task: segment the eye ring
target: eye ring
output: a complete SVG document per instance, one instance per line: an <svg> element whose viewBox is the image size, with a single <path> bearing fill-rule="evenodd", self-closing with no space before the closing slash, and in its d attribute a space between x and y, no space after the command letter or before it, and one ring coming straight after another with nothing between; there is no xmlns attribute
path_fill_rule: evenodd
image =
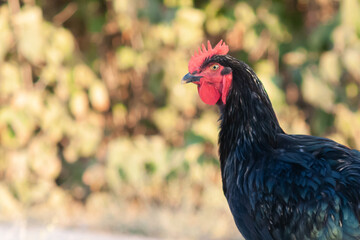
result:
<svg viewBox="0 0 360 240"><path fill-rule="evenodd" d="M214 71L218 69L219 69L219 65L218 64L214 64L210 66L210 69Z"/></svg>

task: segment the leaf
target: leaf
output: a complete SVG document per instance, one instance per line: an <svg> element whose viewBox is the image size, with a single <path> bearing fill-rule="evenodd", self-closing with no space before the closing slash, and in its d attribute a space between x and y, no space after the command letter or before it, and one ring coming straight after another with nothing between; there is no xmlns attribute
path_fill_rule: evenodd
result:
<svg viewBox="0 0 360 240"><path fill-rule="evenodd" d="M353 77L359 82L360 82L360 70L359 66L360 62L360 54L359 49L352 49L350 48L346 50L343 57L343 60L346 70L348 70Z"/></svg>
<svg viewBox="0 0 360 240"><path fill-rule="evenodd" d="M306 101L314 105L315 106L319 107L328 112L332 112L331 111L334 105L335 96L333 91L328 85L315 75L308 69L307 68L303 74L302 92L304 97Z"/></svg>
<svg viewBox="0 0 360 240"><path fill-rule="evenodd" d="M338 84L340 80L341 69L340 67L339 56L333 51L329 51L323 53L320 58L319 69L321 75L324 80L329 82L333 84Z"/></svg>
<svg viewBox="0 0 360 240"><path fill-rule="evenodd" d="M14 16L14 22L16 38L18 43L18 49L21 54L34 64L38 64L44 60L45 41L43 29L42 16L42 12L40 8L35 6L31 7L26 7Z"/></svg>
<svg viewBox="0 0 360 240"><path fill-rule="evenodd" d="M98 81L94 83L93 83L90 88L89 93L90 102L93 108L98 111L103 112L107 111L108 110L110 106L110 102L108 92L105 86L102 82Z"/></svg>
<svg viewBox="0 0 360 240"><path fill-rule="evenodd" d="M21 88L23 84L22 85L20 74L19 67L16 63L12 63L4 62L6 63L0 65L0 91L1 95L5 97L14 93Z"/></svg>
<svg viewBox="0 0 360 240"><path fill-rule="evenodd" d="M5 56L10 49L11 46L13 42L13 35L10 28L10 17L9 10L6 5L4 5L0 7L0 30L1 28L0 35L0 62L2 62L3 61Z"/></svg>
<svg viewBox="0 0 360 240"><path fill-rule="evenodd" d="M85 117L86 116L88 112L89 106L88 98L86 93L82 91L78 91L76 92L72 93L69 105L70 109L72 113L75 117L80 119Z"/></svg>
<svg viewBox="0 0 360 240"><path fill-rule="evenodd" d="M116 53L117 63L120 70L125 70L134 67L136 63L137 59L137 54L132 48L126 47L125 46L119 48Z"/></svg>
<svg viewBox="0 0 360 240"><path fill-rule="evenodd" d="M217 124L218 116L216 113L212 112L204 112L201 117L201 118L194 122L193 126L192 127L192 131L198 135L203 137L209 140L215 145L217 144L218 132L218 128Z"/></svg>

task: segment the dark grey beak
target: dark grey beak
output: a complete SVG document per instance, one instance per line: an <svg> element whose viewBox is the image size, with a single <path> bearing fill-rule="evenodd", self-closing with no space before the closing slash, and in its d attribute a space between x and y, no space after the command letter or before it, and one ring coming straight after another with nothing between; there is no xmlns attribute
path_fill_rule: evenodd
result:
<svg viewBox="0 0 360 240"><path fill-rule="evenodd" d="M181 81L182 84L186 83L195 82L201 81L200 80L202 76L196 76L189 73L187 73L183 78Z"/></svg>

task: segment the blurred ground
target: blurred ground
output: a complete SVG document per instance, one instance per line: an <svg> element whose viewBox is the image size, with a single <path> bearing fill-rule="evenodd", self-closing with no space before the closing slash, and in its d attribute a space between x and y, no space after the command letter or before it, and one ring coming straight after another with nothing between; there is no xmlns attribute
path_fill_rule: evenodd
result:
<svg viewBox="0 0 360 240"><path fill-rule="evenodd" d="M40 227L30 226L24 223L17 223L13 224L5 223L0 223L0 238L3 240L160 240L160 239L126 235L97 232L90 229L64 229L53 227Z"/></svg>

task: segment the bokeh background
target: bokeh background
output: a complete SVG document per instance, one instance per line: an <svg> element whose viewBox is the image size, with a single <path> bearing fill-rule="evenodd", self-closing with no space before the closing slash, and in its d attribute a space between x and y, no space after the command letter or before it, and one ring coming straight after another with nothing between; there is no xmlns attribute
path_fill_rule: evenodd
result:
<svg viewBox="0 0 360 240"><path fill-rule="evenodd" d="M187 64L194 50L208 39L215 45L221 38L229 45L231 54L252 66L264 84L271 99L281 124L288 133L300 133L328 137L354 148L360 149L360 0L275 0L253 1L218 0L50 0L10 0L0 2L0 221L26 220L33 224L48 226L80 227L89 226L102 230L130 233L173 239L240 239L222 192L217 151L218 111L217 106L207 106L199 99L195 85L181 85L180 80L187 72Z"/></svg>

